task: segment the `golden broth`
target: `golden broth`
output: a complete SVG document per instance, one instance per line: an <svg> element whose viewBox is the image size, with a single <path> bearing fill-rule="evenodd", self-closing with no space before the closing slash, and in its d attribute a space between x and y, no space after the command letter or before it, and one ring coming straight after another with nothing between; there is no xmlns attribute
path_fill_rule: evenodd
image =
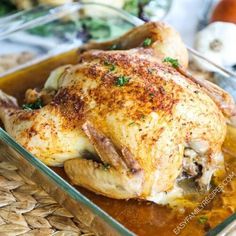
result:
<svg viewBox="0 0 236 236"><path fill-rule="evenodd" d="M179 207L172 209L166 206L162 206L148 202L132 200L127 201L110 199L102 196L97 195L83 188L78 187L76 188L80 191L95 203L132 231L139 235L166 235L164 236L175 235L173 231L194 209L198 203L201 204L200 200L192 202L192 206L190 201L182 202ZM44 61L38 64L6 76L0 79L0 89L18 98L21 103L26 89L30 88L41 87L47 78L51 70L61 65L68 64L75 64L77 61L77 54L75 50ZM234 177L234 180L230 181L224 188L222 193L216 195L197 216L193 218L184 226L179 235L192 235L196 236L205 234L209 229L214 227L230 215L235 212L236 206L236 180ZM228 134L224 145L226 166L227 171L226 176L233 171L236 171L236 158L232 155L236 155L236 128L228 126ZM52 168L64 178L68 180L62 168ZM218 180L218 182L222 181L225 177L222 177L222 180ZM188 205L189 206L184 208L183 205Z"/></svg>

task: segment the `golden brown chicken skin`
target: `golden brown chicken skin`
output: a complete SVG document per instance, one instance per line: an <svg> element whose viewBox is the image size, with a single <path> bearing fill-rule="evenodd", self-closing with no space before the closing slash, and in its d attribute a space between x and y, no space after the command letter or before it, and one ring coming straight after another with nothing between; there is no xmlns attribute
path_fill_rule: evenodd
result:
<svg viewBox="0 0 236 236"><path fill-rule="evenodd" d="M82 54L77 65L73 66L64 66L53 73L45 85L45 90L53 90L57 93L48 104L42 108L34 111L23 111L18 108L14 99L1 92L0 101L0 116L8 132L27 149L48 165L60 165L64 163L65 171L73 183L109 197L120 199L136 198L152 200L161 203L167 203L169 198L176 198L179 194L177 183L177 178L184 174L197 180L200 186L207 187L213 174L218 169L223 167L221 148L226 132L226 120L219 105L206 93L212 85L199 85L194 79L190 78L150 51L151 47L147 49L141 48L136 49L112 51L91 50ZM230 96L219 88L213 86L215 90L223 94L232 103Z"/></svg>

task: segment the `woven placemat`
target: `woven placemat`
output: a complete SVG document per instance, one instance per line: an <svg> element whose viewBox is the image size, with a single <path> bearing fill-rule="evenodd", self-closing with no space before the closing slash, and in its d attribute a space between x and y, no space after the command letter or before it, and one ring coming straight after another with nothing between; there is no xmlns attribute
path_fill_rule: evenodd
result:
<svg viewBox="0 0 236 236"><path fill-rule="evenodd" d="M86 236L92 236L96 235L93 233L77 219L72 216L67 210L62 207L43 190L30 180L28 179L19 172L16 167L4 159L0 155L0 236L14 236L18 235L25 236L75 236L79 235ZM33 56L31 53L27 52L16 54L12 54L0 56L0 73L6 70L30 60Z"/></svg>
<svg viewBox="0 0 236 236"><path fill-rule="evenodd" d="M30 180L21 174L15 166L0 157L0 236L13 236L17 235L26 236L47 236L51 235L60 236L75 236L79 235L86 236L91 236L95 235L77 219L72 216L67 210L62 207L43 190Z"/></svg>

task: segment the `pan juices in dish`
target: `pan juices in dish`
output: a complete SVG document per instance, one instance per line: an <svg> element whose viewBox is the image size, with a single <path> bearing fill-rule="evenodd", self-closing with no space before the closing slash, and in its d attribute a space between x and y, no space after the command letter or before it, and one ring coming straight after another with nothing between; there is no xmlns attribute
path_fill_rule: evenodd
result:
<svg viewBox="0 0 236 236"><path fill-rule="evenodd" d="M193 78L185 72L188 62L187 51L178 34L170 27L162 23L155 23L151 22L132 30L120 38L111 42L99 44L93 43L87 45L80 49L81 53L78 64L60 67L51 73L42 91L28 90L26 94L26 102L31 103L41 100L44 106L38 106L36 110L31 109L23 110L17 105L17 101L3 92L0 93L0 117L4 124L6 130L22 145L46 164L52 166L64 166L66 173L74 184L82 186L102 195L118 199L128 199L133 198L151 200L161 204L168 204L183 195L183 190L178 185L178 181L183 178L192 178L201 189L208 189L212 176L225 167L221 150L226 132L226 119L234 113L234 101L224 90L208 82Z"/></svg>

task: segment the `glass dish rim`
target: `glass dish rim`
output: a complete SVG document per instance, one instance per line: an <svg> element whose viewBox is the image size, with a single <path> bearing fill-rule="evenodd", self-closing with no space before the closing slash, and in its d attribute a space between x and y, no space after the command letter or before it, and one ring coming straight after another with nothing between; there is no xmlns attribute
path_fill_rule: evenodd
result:
<svg viewBox="0 0 236 236"><path fill-rule="evenodd" d="M135 235L133 233L107 213L94 203L76 189L65 180L25 149L19 144L5 131L0 127L0 138L1 140L19 153L29 162L36 168L49 178L55 183L61 186L65 192L69 194L72 198L80 202L89 208L92 212L100 217L108 223L112 227L118 232L122 235L126 236ZM86 5L96 5L108 8L115 12L119 14L124 16L122 18L126 20L134 26L138 26L144 23L142 20L124 11L105 4L100 4L92 2L89 2L85 4L78 3L74 3L80 5L80 8ZM55 55L56 54L50 54L39 58L23 65L19 66L0 75L0 78L15 72L26 68L41 62ZM210 236L215 235L220 232L228 226L232 221L235 217L236 213L234 213L218 225L213 229L208 232ZM32 27L40 25L62 17L62 15L55 17L53 17L48 20L44 21L44 19L34 22L30 27ZM206 58L199 56L199 53L192 49L188 47L190 53L199 58L207 61L215 67L214 63L213 63ZM61 51L57 53L59 55L74 48L70 48L65 51ZM218 68L222 74L227 74L227 71L225 71L220 68ZM78 10L76 7L68 11L72 12ZM27 28L22 27L17 29L17 31L23 30ZM229 125L235 128L232 124L227 124Z"/></svg>
<svg viewBox="0 0 236 236"><path fill-rule="evenodd" d="M112 12L125 21L131 24L133 27L141 25L145 22L144 21L136 17L121 9L118 9L112 6L105 4L101 3L97 3L90 1L92 2L82 3L76 2L65 4L64 8L60 6L50 8L51 13L35 19L31 20L25 24L17 24L16 29L10 25L9 27L11 31L1 35L0 31L0 40L1 40L17 32L48 23L61 18L71 13L78 11L84 7L93 6L98 6L107 9ZM0 74L0 78L15 72L26 68L34 65L50 58L53 56L59 55L68 51L78 48L75 44L73 47L69 47L59 51L45 54L21 65L19 65ZM4 19L9 22L20 14L24 15L24 12L29 12L29 10L26 11L18 12L9 15L5 17L0 18L0 26L2 20L5 24ZM43 5L38 6L42 7Z"/></svg>
<svg viewBox="0 0 236 236"><path fill-rule="evenodd" d="M124 20L125 20L134 26L139 26L145 23L142 19L130 14L122 9L119 9L109 5L101 3L97 3L92 1L86 3L76 2L65 4L63 6L51 7L49 13L43 16L30 20L26 22L18 22L14 28L10 24L9 30L7 30L3 33L0 32L0 40L1 40L13 33L15 33L22 30L26 30L30 28L38 26L61 18L67 15L74 12L79 10L87 6L97 6L111 10ZM223 74L227 76L232 76L236 78L236 73L233 72L213 62L194 49L186 45L185 45L189 53L195 57L197 57L201 60L203 60L208 63L215 67ZM5 17L0 18L0 25L1 25L2 20L4 24L9 24L14 17L18 17L20 14L24 15L25 12L29 12L31 10L26 10L28 11L23 11L17 12L13 14L8 15ZM0 75L1 77L20 69L33 65L29 63L27 63L16 67L12 70L8 70L7 72ZM41 60L37 60L34 64L48 58L43 56ZM169 1L168 9L169 11L171 4L172 0ZM41 5L38 7L44 7L42 6L49 7L46 5ZM61 50L58 54L63 53ZM161 20L164 18L160 19Z"/></svg>
<svg viewBox="0 0 236 236"><path fill-rule="evenodd" d="M51 22L52 21L59 19L69 14L77 11L83 8L83 7L96 6L100 7L105 8L112 11L118 15L120 17L128 22L137 26L143 24L144 21L132 15L125 11L106 4L93 2L94 1L90 1L90 2L83 3L79 2L68 3L61 6L50 7L48 12L46 15L40 16L33 19L29 20L22 21L22 19L15 22L13 26L11 26L12 20L13 22L15 17L16 18L30 12L30 10L17 12L13 14L8 15L4 17L0 18L0 24L9 25L9 27L5 29L5 31L4 32L0 32L0 40L1 40L16 32L34 27ZM37 8L44 7L48 7L50 6L44 5L39 5L38 7L32 9L32 11L37 9Z"/></svg>

